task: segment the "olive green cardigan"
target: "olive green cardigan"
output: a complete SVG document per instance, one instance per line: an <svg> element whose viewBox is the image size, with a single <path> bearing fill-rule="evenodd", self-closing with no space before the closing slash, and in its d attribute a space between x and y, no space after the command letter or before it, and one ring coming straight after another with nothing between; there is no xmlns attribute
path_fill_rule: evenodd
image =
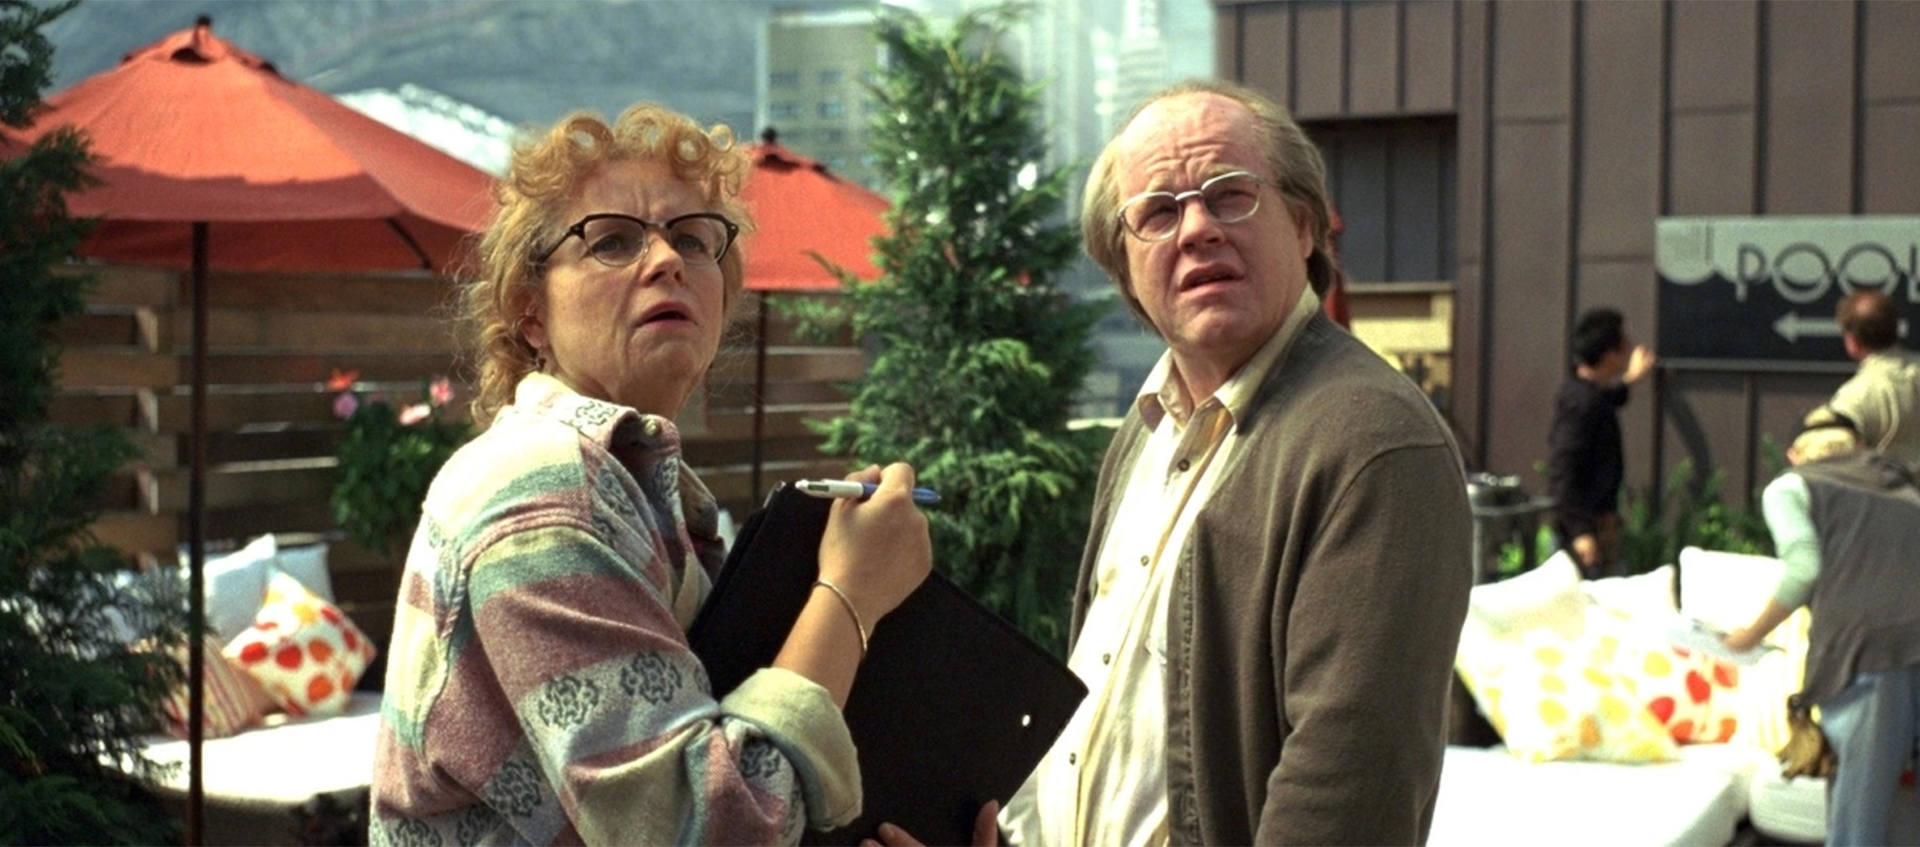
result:
<svg viewBox="0 0 1920 847"><path fill-rule="evenodd" d="M1174 573L1167 669L1169 828L1173 844L1340 843L1387 844L1424 842L1432 819L1446 737L1445 715L1455 652L1472 582L1470 515L1460 454L1448 426L1417 387L1353 337L1316 312L1264 379L1239 428L1243 440L1192 529ZM1137 408L1122 422L1102 468L1090 535L1076 587L1073 629L1076 639L1091 597L1089 582L1124 482L1148 434Z"/></svg>

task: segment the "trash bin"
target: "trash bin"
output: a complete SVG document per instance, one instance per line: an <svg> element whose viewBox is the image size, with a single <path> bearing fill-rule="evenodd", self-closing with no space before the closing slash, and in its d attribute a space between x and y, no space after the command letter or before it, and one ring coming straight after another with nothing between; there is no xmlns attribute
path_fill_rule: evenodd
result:
<svg viewBox="0 0 1920 847"><path fill-rule="evenodd" d="M1553 506L1552 498L1529 496L1516 476L1498 476L1486 473L1469 474L1467 488L1474 524L1472 538L1477 582L1490 582L1498 578L1501 547L1507 543L1517 543L1521 550L1523 571L1538 565L1536 544L1541 516Z"/></svg>

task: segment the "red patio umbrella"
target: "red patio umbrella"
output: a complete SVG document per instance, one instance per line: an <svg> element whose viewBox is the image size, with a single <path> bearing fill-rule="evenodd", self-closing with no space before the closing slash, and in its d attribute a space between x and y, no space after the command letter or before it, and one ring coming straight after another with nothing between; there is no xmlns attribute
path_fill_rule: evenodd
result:
<svg viewBox="0 0 1920 847"><path fill-rule="evenodd" d="M191 269L192 294L192 384L189 497L190 601L193 619L190 650L188 843L200 842L201 776L203 541L205 422L205 277L208 266L255 271L353 271L446 267L460 238L483 227L490 212L488 175L280 75L271 63L212 35L210 19L201 16L194 27L127 54L118 66L51 96L35 125L6 139L3 147L17 149L59 126L74 125L88 135L102 185L68 197L71 212L102 221L78 252L93 258Z"/></svg>
<svg viewBox="0 0 1920 847"><path fill-rule="evenodd" d="M778 292L835 290L841 281L822 264L823 259L869 283L882 273L873 262L873 239L887 233L884 215L891 206L884 197L832 173L826 166L778 144L773 129L762 132L762 142L748 147L754 167L742 190L742 198L755 219L756 231L745 246L745 288L762 292L759 308L751 488L761 491L761 445L764 422L768 318L765 298Z"/></svg>

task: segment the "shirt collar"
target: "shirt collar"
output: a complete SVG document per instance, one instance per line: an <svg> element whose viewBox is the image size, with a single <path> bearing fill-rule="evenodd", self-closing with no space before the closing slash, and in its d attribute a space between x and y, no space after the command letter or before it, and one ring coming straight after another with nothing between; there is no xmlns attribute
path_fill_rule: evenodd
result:
<svg viewBox="0 0 1920 847"><path fill-rule="evenodd" d="M632 408L582 395L551 375L535 372L524 377L516 387L514 407L566 424L590 440L604 446L617 455L641 460L677 452L680 446L680 435L672 421L663 417L642 413Z"/></svg>
<svg viewBox="0 0 1920 847"><path fill-rule="evenodd" d="M1194 399L1185 397L1181 381L1174 378L1177 369L1170 351L1164 352L1144 382L1134 402L1148 425L1156 428L1164 417L1171 415L1181 426L1209 399L1217 399L1236 420L1242 417L1264 377L1284 359L1284 354L1290 343L1311 316L1321 309L1321 299L1307 286L1280 328L1209 398Z"/></svg>

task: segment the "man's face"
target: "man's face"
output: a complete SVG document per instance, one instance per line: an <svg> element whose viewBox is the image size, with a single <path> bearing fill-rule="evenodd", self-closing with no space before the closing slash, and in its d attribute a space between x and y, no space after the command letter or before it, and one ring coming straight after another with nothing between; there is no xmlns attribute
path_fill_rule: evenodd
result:
<svg viewBox="0 0 1920 847"><path fill-rule="evenodd" d="M1161 100L1146 107L1116 140L1115 174L1122 199L1148 192L1182 193L1199 189L1209 178L1244 170L1261 178L1258 211L1244 220L1223 225L1206 211L1198 197L1183 201L1180 221L1171 238L1153 243L1124 235L1133 293L1184 369L1204 367L1228 372L1239 367L1278 329L1307 286L1306 261L1313 248L1307 225L1297 222L1276 188L1254 116L1238 102L1213 93L1194 93Z"/></svg>

